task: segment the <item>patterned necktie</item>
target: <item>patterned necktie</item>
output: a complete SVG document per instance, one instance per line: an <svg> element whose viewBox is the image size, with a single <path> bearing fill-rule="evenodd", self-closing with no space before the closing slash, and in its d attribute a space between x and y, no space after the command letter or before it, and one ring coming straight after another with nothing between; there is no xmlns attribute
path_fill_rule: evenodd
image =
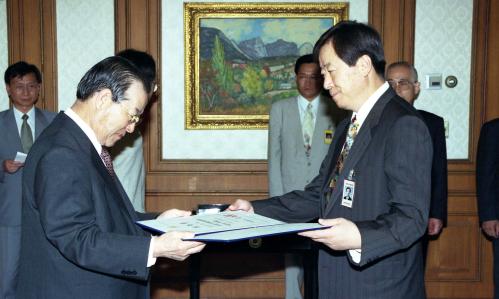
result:
<svg viewBox="0 0 499 299"><path fill-rule="evenodd" d="M26 114L25 113L22 117L23 120L21 128L21 132L20 136L21 138L21 142L23 149L24 153L28 153L33 144L33 138L32 131L27 121L27 119L30 117Z"/></svg>
<svg viewBox="0 0 499 299"><path fill-rule="evenodd" d="M310 102L307 106L304 116L303 121L302 127L304 143L305 150L307 157L310 156L312 139L314 130L315 123L314 122L314 116L312 110L312 105Z"/></svg>
<svg viewBox="0 0 499 299"><path fill-rule="evenodd" d="M102 147L102 150L100 156L104 163L107 170L111 177L115 178L115 173L113 168L112 159L110 154L108 150L104 147Z"/></svg>
<svg viewBox="0 0 499 299"><path fill-rule="evenodd" d="M331 192L336 186L339 175L343 169L344 163L353 144L354 140L357 135L359 125L356 120L356 116L354 116L349 126L346 139L341 152L337 161L336 166L334 170L332 179L329 186L331 188Z"/></svg>

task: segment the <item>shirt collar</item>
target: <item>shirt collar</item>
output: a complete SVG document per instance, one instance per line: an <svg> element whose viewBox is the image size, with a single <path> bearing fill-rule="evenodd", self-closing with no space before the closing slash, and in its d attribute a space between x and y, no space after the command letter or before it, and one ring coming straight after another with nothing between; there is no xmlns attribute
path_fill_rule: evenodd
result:
<svg viewBox="0 0 499 299"><path fill-rule="evenodd" d="M63 112L69 117L80 127L90 140L99 155L101 154L102 150L102 146L98 140L95 134L95 133L87 123L76 113L70 108L69 108Z"/></svg>
<svg viewBox="0 0 499 299"><path fill-rule="evenodd" d="M300 106L300 110L305 111L306 111L307 107L309 103L312 105L312 111L317 111L319 104L320 100L320 95L318 95L311 101L310 101L306 99L301 95L299 94L297 97L299 108Z"/></svg>
<svg viewBox="0 0 499 299"><path fill-rule="evenodd" d="M389 86L390 85L386 82L380 86L367 100L368 101L364 102L357 113L354 112L352 115L352 120L355 115L356 117L356 121L359 125L359 129L376 103L383 94L388 90Z"/></svg>
<svg viewBox="0 0 499 299"><path fill-rule="evenodd" d="M13 109L14 113L16 119L21 119L22 121L22 116L25 114L29 115L28 116L28 121L30 120L34 120L35 118L35 110L33 105L30 110L26 113L24 113L20 111L15 107L13 105Z"/></svg>

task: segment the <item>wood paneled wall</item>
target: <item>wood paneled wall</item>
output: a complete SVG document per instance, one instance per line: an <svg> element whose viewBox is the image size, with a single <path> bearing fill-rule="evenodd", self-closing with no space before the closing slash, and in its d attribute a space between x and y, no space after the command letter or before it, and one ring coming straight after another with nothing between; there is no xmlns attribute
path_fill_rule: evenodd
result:
<svg viewBox="0 0 499 299"><path fill-rule="evenodd" d="M493 118L499 117L499 91L495 87L499 78L499 57L494 54L499 52L499 2L490 0L474 0L471 112L469 159L449 161L449 223L439 238L430 244L426 277L428 297L433 298L489 298L492 293L492 266L491 245L480 232L478 223L475 193L475 158L477 141L482 123ZM161 118L161 107L168 109L168 92L160 89L158 100L151 104L144 130L147 174L146 206L149 211L160 211L170 208L194 209L198 203L230 202L236 198L253 199L267 197L267 161L162 160L161 122L169 120ZM37 105L54 111L57 106L57 70L55 0L7 0L9 43L9 59L11 63L23 59L39 66L44 75L42 98ZM278 255L262 255L257 257L246 255L227 255L225 256L208 256L203 263L202 297L219 298L283 298L283 261ZM159 77L169 75L161 70L161 0L115 0L116 51L130 47L147 51L156 59L159 69ZM387 61L406 60L412 62L414 54L415 0L369 0L369 20L380 32L384 42ZM152 278L153 298L188 298L186 263L162 261L156 267Z"/></svg>

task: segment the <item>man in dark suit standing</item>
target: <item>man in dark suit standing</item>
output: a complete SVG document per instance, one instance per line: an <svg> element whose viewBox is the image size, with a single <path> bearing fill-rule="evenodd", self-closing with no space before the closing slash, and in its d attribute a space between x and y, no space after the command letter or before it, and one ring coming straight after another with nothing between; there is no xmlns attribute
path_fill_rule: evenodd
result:
<svg viewBox="0 0 499 299"><path fill-rule="evenodd" d="M185 241L181 239L192 237L193 233L173 232L151 237L135 224L136 220L150 218L146 215L136 213L112 167L112 162L107 148L112 146L127 133L132 133L146 106L151 85L143 76L141 72L126 59L117 56L104 59L91 68L83 77L78 85L77 99L70 109L59 113L33 146L26 162L23 179L21 258L18 288L19 298L122 298L149 298L149 267L155 263L157 257L165 257L181 261L205 247L202 243ZM159 217L186 215L191 213L171 209Z"/></svg>
<svg viewBox="0 0 499 299"><path fill-rule="evenodd" d="M499 118L498 118L485 123L482 127L478 143L476 176L477 194L479 219L481 223L481 228L486 235L491 238L493 243L494 265L494 298L499 299Z"/></svg>
<svg viewBox="0 0 499 299"><path fill-rule="evenodd" d="M319 297L340 299L355 298L425 298L424 271L420 239L426 229L429 209L432 148L430 135L426 126L415 109L397 95L384 79L385 60L380 36L372 27L353 21L345 21L339 23L324 33L315 45L314 52L319 61L324 79L324 86L329 92L338 107L352 111L352 116L338 125L328 154L323 162L318 176L302 191L294 191L278 197L252 202L238 200L229 208L249 211L290 222L305 222L319 217L319 223L331 227L327 229L305 232L299 234L322 244L319 254ZM348 194L348 187L351 191L351 201L342 199Z"/></svg>
<svg viewBox="0 0 499 299"><path fill-rule="evenodd" d="M447 220L447 159L444 120L439 116L423 110L417 110L422 115L431 135L433 146L433 156L431 180L431 196L427 235L430 236L435 236L439 234ZM420 88L417 71L414 66L404 61L400 61L389 65L386 72L386 80L396 92L396 93L410 104L413 105L419 94ZM427 252L428 239L426 236L423 241L424 255L425 257Z"/></svg>
<svg viewBox="0 0 499 299"><path fill-rule="evenodd" d="M0 240L0 299L15 298L15 292L19 260L21 226L21 185L24 163L15 159L17 153L28 153L33 142L53 119L56 113L36 108L35 104L39 97L42 75L36 66L20 61L9 66L5 72L4 77L7 93L12 103L12 108L0 113Z"/></svg>

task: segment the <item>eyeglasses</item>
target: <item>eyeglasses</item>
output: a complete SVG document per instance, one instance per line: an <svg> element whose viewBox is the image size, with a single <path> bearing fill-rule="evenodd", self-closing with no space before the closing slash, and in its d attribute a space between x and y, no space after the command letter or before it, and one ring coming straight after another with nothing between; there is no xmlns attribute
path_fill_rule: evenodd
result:
<svg viewBox="0 0 499 299"><path fill-rule="evenodd" d="M15 84L13 89L15 93L21 94L26 91L26 92L30 93L35 92L39 89L40 85L37 83L29 83L25 84Z"/></svg>
<svg viewBox="0 0 499 299"><path fill-rule="evenodd" d="M123 107L124 111L125 109L128 116L128 122L131 126L131 124L137 125L141 123L142 119L142 115L140 114L133 114L129 112L127 107L125 107L124 103L123 105L123 101L118 103L121 105L119 106Z"/></svg>
<svg viewBox="0 0 499 299"><path fill-rule="evenodd" d="M386 80L392 88L395 89L396 89L398 85L402 90L409 89L415 82L410 81L406 79L401 79L399 80L393 79Z"/></svg>
<svg viewBox="0 0 499 299"><path fill-rule="evenodd" d="M133 115L129 113L127 113L129 118L129 122L130 124L134 124L137 125L141 123L142 119L141 115L136 114L134 115Z"/></svg>

